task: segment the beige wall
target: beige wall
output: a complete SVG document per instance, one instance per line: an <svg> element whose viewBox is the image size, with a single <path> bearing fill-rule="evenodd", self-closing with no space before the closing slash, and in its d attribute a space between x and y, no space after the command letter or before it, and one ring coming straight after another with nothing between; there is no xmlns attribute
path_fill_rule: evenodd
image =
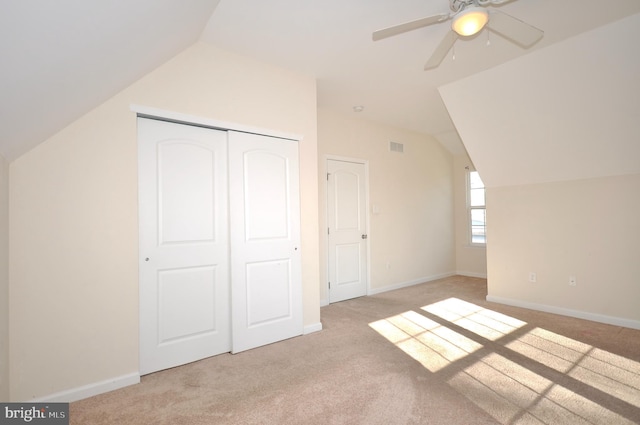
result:
<svg viewBox="0 0 640 425"><path fill-rule="evenodd" d="M488 188L487 206L488 244L487 249L488 299L533 308L640 328L638 301L640 297L637 209L639 201L640 145L637 141L640 130L640 110L637 95L640 90L640 55L630 55L640 34L640 13L534 51L495 67L440 87L439 91L470 157ZM528 282L529 272L537 272L537 284ZM577 287L568 286L569 275L576 275Z"/></svg>
<svg viewBox="0 0 640 425"><path fill-rule="evenodd" d="M28 400L138 372L138 262L136 118L129 105L136 104L218 120L301 135L305 138L300 145L304 325L319 324L318 273L318 227L316 94L315 79L247 59L200 43L187 50L13 162L10 167L11 333L10 348L12 400Z"/></svg>
<svg viewBox="0 0 640 425"><path fill-rule="evenodd" d="M640 208L640 174L533 185L492 188L488 190L488 218L490 225L490 242L488 246L488 278L489 296L511 301L518 301L541 307L555 307L566 313L579 312L589 313L595 319L614 318L629 326L640 326L640 243L640 221L637 216ZM537 273L537 283L529 282L529 272ZM568 284L570 276L576 276L577 284L574 288Z"/></svg>
<svg viewBox="0 0 640 425"><path fill-rule="evenodd" d="M0 155L0 401L5 401L9 400L9 300L9 282L8 261L9 257L8 246L8 240L9 218L8 214L9 170L8 163L2 155Z"/></svg>
<svg viewBox="0 0 640 425"><path fill-rule="evenodd" d="M473 164L467 155L455 155L453 168L454 182L455 208L455 236L456 270L457 274L476 277L487 277L486 248L482 246L474 246L470 244L469 223L469 217L467 209L467 172L475 170Z"/></svg>
<svg viewBox="0 0 640 425"><path fill-rule="evenodd" d="M452 157L434 138L385 126L325 109L318 108L318 140L321 261L321 298L325 303L328 299L327 277L326 194L326 155L330 155L367 160L369 169L369 205L379 207L379 214L372 214L369 208L370 284L371 292L378 292L398 286L414 283L453 273L455 269L453 205ZM404 155L389 151L390 140L404 144Z"/></svg>

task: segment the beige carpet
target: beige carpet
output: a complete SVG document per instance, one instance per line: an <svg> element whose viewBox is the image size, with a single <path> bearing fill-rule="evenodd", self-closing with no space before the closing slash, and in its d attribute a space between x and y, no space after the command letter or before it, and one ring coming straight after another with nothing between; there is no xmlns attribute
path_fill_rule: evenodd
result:
<svg viewBox="0 0 640 425"><path fill-rule="evenodd" d="M448 425L519 424L591 424L614 425L640 423L640 331L489 303L485 301L486 280L457 276L382 294L346 301L321 308L323 331L233 355L226 354L142 377L141 384L73 403L70 407L71 424L370 424L444 424Z"/></svg>

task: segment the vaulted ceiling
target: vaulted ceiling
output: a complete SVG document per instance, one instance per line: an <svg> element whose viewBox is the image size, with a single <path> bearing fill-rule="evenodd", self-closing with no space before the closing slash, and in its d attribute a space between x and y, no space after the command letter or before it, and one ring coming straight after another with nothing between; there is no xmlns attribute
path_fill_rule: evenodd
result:
<svg viewBox="0 0 640 425"><path fill-rule="evenodd" d="M203 29L214 10L217 2L209 0L39 0L15 1L0 2L0 150L0 154L12 160L29 150L197 41Z"/></svg>
<svg viewBox="0 0 640 425"><path fill-rule="evenodd" d="M355 105L364 105L361 117L436 136L452 153L464 152L457 132L438 92L439 87L480 72L592 29L640 12L640 2L636 0L597 1L593 0L518 0L499 6L501 10L543 30L545 34L540 42L526 50L487 30L469 40L459 40L455 46L455 61L449 55L436 70L422 71L425 62L450 27L447 22L375 42L370 39L374 30L430 15L449 11L449 0L326 0L314 2L295 0L74 0L3 1L0 7L0 154L13 160L198 40L260 60L315 76L318 80L318 106L350 112Z"/></svg>

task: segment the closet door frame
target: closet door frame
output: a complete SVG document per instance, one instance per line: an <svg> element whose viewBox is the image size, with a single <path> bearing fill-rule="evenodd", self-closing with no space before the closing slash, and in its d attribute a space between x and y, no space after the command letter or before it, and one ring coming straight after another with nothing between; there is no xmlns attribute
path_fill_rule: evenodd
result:
<svg viewBox="0 0 640 425"><path fill-rule="evenodd" d="M301 142L303 139L302 135L294 133L290 133L264 128L245 125L237 123L219 120L171 111L139 105L133 104L129 106L138 118L147 118L167 121L181 124L197 126L219 130L228 131L234 131L267 136Z"/></svg>
<svg viewBox="0 0 640 425"><path fill-rule="evenodd" d="M137 119L146 118L199 127L232 132L246 133L286 140L297 143L302 140L302 136L296 134L280 132L238 124L169 111L137 105L131 105L131 110L136 113ZM298 205L297 210L298 215L297 222L297 238L291 242L294 247L294 256L298 264L293 277L299 281L298 287L292 295L297 305L293 305L292 314L295 322L294 326L288 325L288 335L279 339L282 339L303 334L302 304L301 259L300 245L299 186L297 186ZM239 344L234 344L232 331L231 352L237 352L276 341L260 342L256 344L247 344L246 340ZM139 264L143 264L145 257L144 252L139 252ZM234 312L231 310L231 321L243 322L237 318L234 319ZM296 163L295 172L299 173L299 167ZM231 256L233 247L229 245L229 252ZM241 313L246 315L246 310ZM299 179L299 174L295 177Z"/></svg>

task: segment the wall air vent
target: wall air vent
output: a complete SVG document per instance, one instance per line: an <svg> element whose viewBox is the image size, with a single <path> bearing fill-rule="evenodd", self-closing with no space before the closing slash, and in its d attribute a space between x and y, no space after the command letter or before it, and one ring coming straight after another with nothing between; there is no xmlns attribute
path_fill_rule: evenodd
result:
<svg viewBox="0 0 640 425"><path fill-rule="evenodd" d="M403 153L404 149L404 145L403 144L391 141L390 144L390 151L392 152Z"/></svg>

